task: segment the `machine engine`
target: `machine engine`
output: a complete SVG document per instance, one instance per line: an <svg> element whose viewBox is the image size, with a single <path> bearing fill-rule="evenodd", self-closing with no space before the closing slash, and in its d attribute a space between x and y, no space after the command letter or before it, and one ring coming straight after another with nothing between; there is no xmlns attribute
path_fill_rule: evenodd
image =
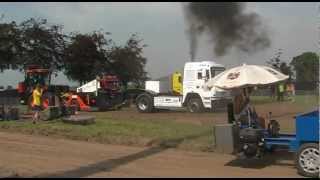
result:
<svg viewBox="0 0 320 180"><path fill-rule="evenodd" d="M261 157L264 149L264 144L263 140L264 134L264 129L244 128L239 130L239 142L238 151L239 153L244 155L247 158L257 157Z"/></svg>

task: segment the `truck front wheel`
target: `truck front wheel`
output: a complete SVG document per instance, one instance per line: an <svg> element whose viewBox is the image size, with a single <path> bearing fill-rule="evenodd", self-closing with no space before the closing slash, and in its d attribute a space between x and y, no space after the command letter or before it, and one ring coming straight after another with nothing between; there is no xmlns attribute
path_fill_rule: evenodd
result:
<svg viewBox="0 0 320 180"><path fill-rule="evenodd" d="M138 96L136 101L136 105L139 112L145 113L149 113L153 111L153 103L152 98L151 96L146 94L141 94L143 95Z"/></svg>
<svg viewBox="0 0 320 180"><path fill-rule="evenodd" d="M188 102L187 107L189 112L194 113L199 113L204 111L204 109L201 99L197 98L191 98Z"/></svg>
<svg viewBox="0 0 320 180"><path fill-rule="evenodd" d="M298 171L298 173L304 176L311 177L315 178L319 176L319 172L320 160L319 155L320 157L319 150L319 145L315 143L304 143L299 149L296 156L296 163Z"/></svg>

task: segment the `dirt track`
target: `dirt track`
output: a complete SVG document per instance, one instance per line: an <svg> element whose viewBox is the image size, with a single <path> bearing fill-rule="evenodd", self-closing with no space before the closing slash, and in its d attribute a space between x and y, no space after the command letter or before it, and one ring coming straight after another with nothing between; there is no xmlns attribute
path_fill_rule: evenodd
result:
<svg viewBox="0 0 320 180"><path fill-rule="evenodd" d="M266 161L254 162L247 164L241 163L244 161L236 161L234 157L230 155L224 155L212 153L188 152L174 150L170 149L148 148L139 148L123 146L107 145L43 137L6 133L0 132L0 177L16 176L23 177L299 177L296 172L292 158L292 154L277 154L271 157L268 157Z"/></svg>

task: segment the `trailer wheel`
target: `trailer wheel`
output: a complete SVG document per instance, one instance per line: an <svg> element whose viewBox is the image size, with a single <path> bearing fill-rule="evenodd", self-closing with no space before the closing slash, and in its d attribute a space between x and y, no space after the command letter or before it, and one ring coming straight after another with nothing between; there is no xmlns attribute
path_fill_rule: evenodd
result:
<svg viewBox="0 0 320 180"><path fill-rule="evenodd" d="M189 111L189 112L194 113L199 113L204 111L204 109L201 99L197 98L191 98L188 102L187 107Z"/></svg>
<svg viewBox="0 0 320 180"><path fill-rule="evenodd" d="M304 143L299 149L296 156L296 163L298 171L298 173L304 176L316 178L317 177L319 177L319 172L320 160L319 155L320 157L319 149L319 145L315 143Z"/></svg>
<svg viewBox="0 0 320 180"><path fill-rule="evenodd" d="M145 113L149 113L153 111L153 101L151 96L147 94L142 94L137 97L136 105L139 112Z"/></svg>

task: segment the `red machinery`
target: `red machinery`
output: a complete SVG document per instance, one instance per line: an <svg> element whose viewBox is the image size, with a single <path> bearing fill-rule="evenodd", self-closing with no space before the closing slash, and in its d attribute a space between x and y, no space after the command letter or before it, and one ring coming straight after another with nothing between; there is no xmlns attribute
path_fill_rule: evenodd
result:
<svg viewBox="0 0 320 180"><path fill-rule="evenodd" d="M18 87L18 91L20 95L20 100L21 104L27 104L30 109L33 105L32 102L32 92L36 85L39 84L43 86L44 90L42 98L42 106L45 110L49 106L57 105L60 106L63 101L65 107L72 106L76 106L78 110L87 111L91 110L92 107L96 107L100 110L104 110L117 108L124 102L124 97L120 89L120 81L117 76L113 75L103 75L96 79L80 87L75 91L70 91L68 86L50 85L50 81L49 81L51 73L50 69L44 69L37 65L28 65L25 70L25 79L23 82L19 82Z"/></svg>
<svg viewBox="0 0 320 180"><path fill-rule="evenodd" d="M56 104L56 100L59 99L59 93L70 90L68 86L50 85L50 80L51 71L48 69L42 68L38 65L30 65L26 67L25 72L25 78L23 82L19 82L18 85L18 92L20 96L20 103L22 104L26 104L30 107L34 106L33 105L32 96L32 92L37 84L40 84L44 89L42 99L42 107L46 109L49 105L54 105Z"/></svg>
<svg viewBox="0 0 320 180"><path fill-rule="evenodd" d="M120 86L120 81L117 76L113 75L102 75L102 76L83 85L77 88L77 92L71 92L64 95L65 102L65 106L76 106L78 110L87 111L91 111L92 107L96 107L100 110L106 110L110 109L119 108L124 101L124 97L121 91Z"/></svg>

